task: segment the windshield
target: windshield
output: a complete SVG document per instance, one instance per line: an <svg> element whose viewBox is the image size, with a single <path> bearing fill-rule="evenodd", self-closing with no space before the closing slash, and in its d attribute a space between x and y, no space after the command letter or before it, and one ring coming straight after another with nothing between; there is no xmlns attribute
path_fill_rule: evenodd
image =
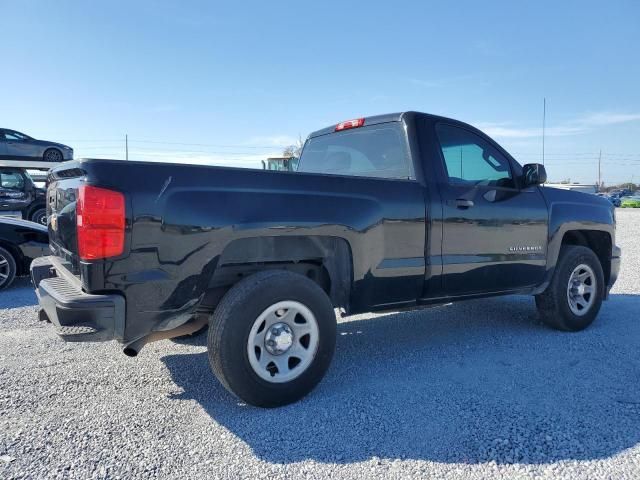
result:
<svg viewBox="0 0 640 480"><path fill-rule="evenodd" d="M391 122L351 129L310 138L306 143L300 158L298 170L300 172L398 179L414 178L411 166L405 131L402 122Z"/></svg>

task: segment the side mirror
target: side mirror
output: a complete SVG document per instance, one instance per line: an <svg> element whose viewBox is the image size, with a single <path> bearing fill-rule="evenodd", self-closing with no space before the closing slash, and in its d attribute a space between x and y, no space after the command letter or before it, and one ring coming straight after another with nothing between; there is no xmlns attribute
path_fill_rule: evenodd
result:
<svg viewBox="0 0 640 480"><path fill-rule="evenodd" d="M541 164L537 164L527 164L523 166L522 182L524 187L527 187L537 185L541 185L547 181L547 176L545 167Z"/></svg>

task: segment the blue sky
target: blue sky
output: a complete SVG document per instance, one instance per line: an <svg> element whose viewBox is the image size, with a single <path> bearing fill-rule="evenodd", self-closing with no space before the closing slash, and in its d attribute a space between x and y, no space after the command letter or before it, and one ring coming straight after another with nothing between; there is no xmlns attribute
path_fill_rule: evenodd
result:
<svg viewBox="0 0 640 480"><path fill-rule="evenodd" d="M161 2L7 1L0 2L4 51L0 80L3 93L0 105L0 125L42 138L71 144L80 156L123 158L125 132L130 138L130 158L206 162L258 167L259 160L311 131L353 117L412 109L444 115L470 122L493 136L522 163L541 161L542 98L547 97L546 165L551 179L593 182L597 179L597 155L602 150L604 182L640 181L640 1L496 2L374 2Z"/></svg>

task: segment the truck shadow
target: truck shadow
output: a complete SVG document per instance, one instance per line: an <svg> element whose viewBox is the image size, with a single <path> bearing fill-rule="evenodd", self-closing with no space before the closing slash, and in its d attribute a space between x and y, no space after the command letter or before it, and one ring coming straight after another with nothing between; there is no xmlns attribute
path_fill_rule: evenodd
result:
<svg viewBox="0 0 640 480"><path fill-rule="evenodd" d="M614 295L605 303L597 321L587 331L571 334L553 331L539 324L531 297L514 297L472 301L416 312L394 314L372 319L349 319L340 323L337 349L332 368L317 389L299 403L269 411L244 405L226 392L209 371L206 353L172 355L162 358L176 383L185 391L172 398L197 401L213 419L248 444L258 458L274 463L289 463L309 459L321 462L349 463L374 459L417 459L440 462L480 463L485 462L538 464L564 460L589 460L609 457L640 442L640 356L638 352L640 295ZM205 335L189 340L196 345L205 345Z"/></svg>
<svg viewBox="0 0 640 480"><path fill-rule="evenodd" d="M37 305L37 298L35 294L31 283L29 277L19 277L6 290L0 290L0 309L8 309L25 307Z"/></svg>

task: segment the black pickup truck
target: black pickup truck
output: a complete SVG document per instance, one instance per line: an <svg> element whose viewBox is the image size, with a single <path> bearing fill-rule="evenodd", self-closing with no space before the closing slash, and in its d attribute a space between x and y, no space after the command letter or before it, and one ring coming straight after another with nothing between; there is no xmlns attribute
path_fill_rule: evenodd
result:
<svg viewBox="0 0 640 480"><path fill-rule="evenodd" d="M553 328L569 331L582 330L593 321L619 272L620 250L615 244L615 210L608 201L591 195L542 187L547 174L541 164L519 165L503 148L477 129L458 121L412 111L350 120L312 133L305 142L296 172L89 159L64 163L49 172L47 206L51 256L36 259L30 268L44 320L51 321L62 338L69 341L120 341L126 354L135 356L146 342L192 333L208 324L208 353L212 370L224 386L250 405L278 406L300 399L321 380L332 359L336 334L336 308L343 314L413 308L459 300L506 294L533 294L542 319Z"/></svg>

